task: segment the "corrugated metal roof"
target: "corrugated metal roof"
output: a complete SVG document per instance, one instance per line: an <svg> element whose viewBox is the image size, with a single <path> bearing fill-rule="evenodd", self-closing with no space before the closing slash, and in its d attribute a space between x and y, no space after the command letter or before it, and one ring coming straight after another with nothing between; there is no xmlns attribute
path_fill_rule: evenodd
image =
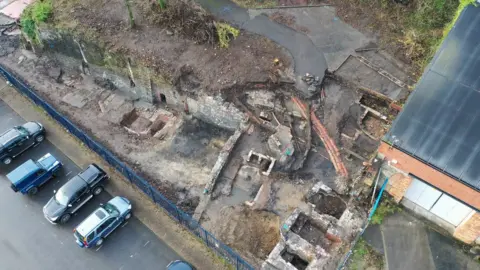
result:
<svg viewBox="0 0 480 270"><path fill-rule="evenodd" d="M384 139L393 143L396 147L477 190L480 190L480 9L471 5L464 10L423 75L416 88L409 98L403 110L397 118Z"/></svg>

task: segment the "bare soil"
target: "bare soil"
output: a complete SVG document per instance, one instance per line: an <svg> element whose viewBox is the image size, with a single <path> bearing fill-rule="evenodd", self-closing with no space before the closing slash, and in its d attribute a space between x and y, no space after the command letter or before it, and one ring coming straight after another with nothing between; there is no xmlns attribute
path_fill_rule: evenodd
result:
<svg viewBox="0 0 480 270"><path fill-rule="evenodd" d="M280 221L278 216L269 212L252 210L243 206L233 206L229 207L224 207L220 212L218 217L217 226L213 228L214 234L222 240L226 244L245 254L247 258L252 257L248 254L253 254L256 258L265 259L275 246L279 240L280 236Z"/></svg>
<svg viewBox="0 0 480 270"><path fill-rule="evenodd" d="M243 84L247 82L264 82L270 80L272 72L274 59L279 58L284 66L290 66L290 57L285 54L283 49L269 40L260 36L243 32L235 39L231 41L229 49L222 49L216 46L216 33L212 30L213 18L198 7L193 7L182 5L186 10L181 11L175 3L181 0L169 1L169 5L173 10L167 9L163 11L152 7L152 1L142 0L132 2L135 21L135 28L129 29L127 11L123 0L90 0L80 1L60 0L54 2L54 23L57 27L78 33L96 42L104 45L109 50L126 54L167 78L172 78L173 74L185 65L191 67L195 76L199 79L201 88L211 91L217 91L236 84ZM168 12L174 12L170 16L163 15Z"/></svg>
<svg viewBox="0 0 480 270"><path fill-rule="evenodd" d="M381 138L387 132L388 128L381 119L378 118L369 113L365 118L364 117L363 124L364 128L368 133L376 138Z"/></svg>

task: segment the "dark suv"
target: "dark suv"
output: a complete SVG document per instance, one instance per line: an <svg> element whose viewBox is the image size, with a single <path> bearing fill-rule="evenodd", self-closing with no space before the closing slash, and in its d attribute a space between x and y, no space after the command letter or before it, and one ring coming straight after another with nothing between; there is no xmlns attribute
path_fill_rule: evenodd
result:
<svg viewBox="0 0 480 270"><path fill-rule="evenodd" d="M44 216L52 223L59 223L63 224L70 220L71 216L95 195L99 195L103 190L104 181L108 179L108 175L98 166L95 164L91 164L82 172L72 178L57 191L54 191L55 195L51 198L43 208Z"/></svg>
<svg viewBox="0 0 480 270"><path fill-rule="evenodd" d="M45 129L40 123L36 122L29 122L20 126L16 126L5 132L0 135L0 161L6 165L10 164L12 160L28 149L41 143L45 138Z"/></svg>

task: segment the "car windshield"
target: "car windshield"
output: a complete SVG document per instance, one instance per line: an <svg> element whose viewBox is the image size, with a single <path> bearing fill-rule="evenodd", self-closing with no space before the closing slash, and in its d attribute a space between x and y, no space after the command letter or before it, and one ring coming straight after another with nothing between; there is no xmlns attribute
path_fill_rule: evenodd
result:
<svg viewBox="0 0 480 270"><path fill-rule="evenodd" d="M69 198L61 188L55 195L54 198L56 202L64 206L66 206L68 204Z"/></svg>
<svg viewBox="0 0 480 270"><path fill-rule="evenodd" d="M22 135L28 135L29 133L27 129L26 129L22 126L18 126L17 129Z"/></svg>
<svg viewBox="0 0 480 270"><path fill-rule="evenodd" d="M115 213L119 213L118 212L117 208L113 205L109 203L107 203L102 207L110 214Z"/></svg>

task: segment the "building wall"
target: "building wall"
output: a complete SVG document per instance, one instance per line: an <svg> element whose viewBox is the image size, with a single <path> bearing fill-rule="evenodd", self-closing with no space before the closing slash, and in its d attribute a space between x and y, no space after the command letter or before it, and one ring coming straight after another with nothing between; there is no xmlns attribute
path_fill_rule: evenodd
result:
<svg viewBox="0 0 480 270"><path fill-rule="evenodd" d="M480 193L473 189L442 173L422 162L382 142L379 148L379 155L384 157L384 161L389 162L388 169L382 171L385 176L390 178L386 190L397 202L401 201L403 205L447 230L456 238L466 243L470 244L480 237L480 212L477 211L480 209ZM436 216L429 211L403 197L412 182L412 178L408 176L410 174L414 175L436 188L452 196L470 206L477 209L467 217L456 227Z"/></svg>
<svg viewBox="0 0 480 270"><path fill-rule="evenodd" d="M378 152L385 157L385 160L390 161L390 165L406 173L414 175L433 186L464 202L466 204L480 210L480 193L473 189L446 175L418 160L396 149L391 147L387 143L382 142L379 148Z"/></svg>

